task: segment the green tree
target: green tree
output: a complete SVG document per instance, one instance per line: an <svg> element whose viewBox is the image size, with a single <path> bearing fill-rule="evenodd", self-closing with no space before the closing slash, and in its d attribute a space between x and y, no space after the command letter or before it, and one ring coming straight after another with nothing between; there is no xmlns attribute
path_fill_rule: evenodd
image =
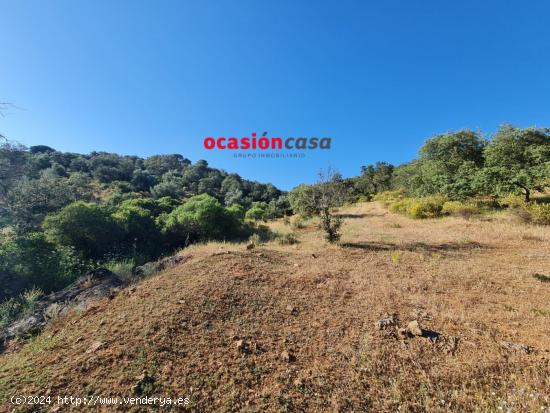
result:
<svg viewBox="0 0 550 413"><path fill-rule="evenodd" d="M91 268L78 258L72 249L57 246L45 238L44 234L34 232L14 237L0 244L0 272L12 277L0 277L0 293L10 290L13 296L25 289L37 287L47 292L62 288ZM15 281L18 290L13 291L11 284Z"/></svg>
<svg viewBox="0 0 550 413"><path fill-rule="evenodd" d="M156 257L161 251L162 247L160 229L156 226L154 214L149 210L125 201L115 211L112 216L119 227L122 231L121 248L123 254L132 256L134 258L143 256L150 259Z"/></svg>
<svg viewBox="0 0 550 413"><path fill-rule="evenodd" d="M369 195L388 190L391 188L394 166L386 162L382 162L378 161L373 165L362 166L361 171L361 176L356 181L354 185L358 192L364 195Z"/></svg>
<svg viewBox="0 0 550 413"><path fill-rule="evenodd" d="M47 216L42 225L48 239L60 245L73 248L85 259L102 259L109 253L115 251L123 239L123 233L115 220L111 216L111 210L106 207L84 202L75 202L65 207L58 212Z"/></svg>
<svg viewBox="0 0 550 413"><path fill-rule="evenodd" d="M314 189L312 185L301 184L290 191L288 195L288 199L294 213L307 217L317 214L319 211L319 206L312 201L315 197L314 193Z"/></svg>
<svg viewBox="0 0 550 413"><path fill-rule="evenodd" d="M181 245L198 240L219 239L231 238L235 235L231 232L235 227L234 216L228 213L218 200L211 196L206 194L200 194L192 197L183 204L168 214L164 220L164 226L163 231L174 239L177 245Z"/></svg>
<svg viewBox="0 0 550 413"><path fill-rule="evenodd" d="M532 191L536 190L541 191L546 187L550 186L550 129L544 129L530 128L522 129L507 125L503 125L497 132L485 150L486 164L482 179L484 188L486 192L502 195L507 193L522 192L527 202L529 202Z"/></svg>
<svg viewBox="0 0 550 413"><path fill-rule="evenodd" d="M484 160L483 153L486 143L485 139L478 133L468 130L461 131L439 135L426 141L419 151L420 159L395 172L395 183L405 184L405 188L414 196L426 196L436 194L444 194L452 199L463 199L476 193L475 178L480 172L483 167Z"/></svg>
<svg viewBox="0 0 550 413"><path fill-rule="evenodd" d="M246 211L245 218L248 220L252 220L256 221L261 220L267 220L266 211L269 205L265 202L253 202L250 209Z"/></svg>
<svg viewBox="0 0 550 413"><path fill-rule="evenodd" d="M47 214L57 211L72 201L73 197L71 189L67 183L66 179L43 176L38 179L29 179L25 177L13 185L7 195L5 206L12 224L17 227L23 230L35 227L40 224Z"/></svg>

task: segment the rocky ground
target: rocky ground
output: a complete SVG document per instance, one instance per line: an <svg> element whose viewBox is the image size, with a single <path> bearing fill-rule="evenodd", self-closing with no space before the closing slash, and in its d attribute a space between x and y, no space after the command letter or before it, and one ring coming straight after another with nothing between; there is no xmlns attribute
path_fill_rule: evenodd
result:
<svg viewBox="0 0 550 413"><path fill-rule="evenodd" d="M389 213L378 204L363 204L340 211L346 218L341 246L327 246L314 224L295 231L300 244L285 246L271 243L248 250L245 245L213 244L192 247L181 253L188 258L162 272L79 311L72 311L49 324L41 335L24 344L13 344L0 358L0 411L83 411L83 406L14 406L9 403L11 395L75 395L188 397L189 405L178 407L94 406L92 411L297 412L437 412L550 411L550 285L543 276L550 275L550 229L519 224L502 214L467 221L461 218L415 221ZM277 231L288 232L292 229L280 222L271 224Z"/></svg>

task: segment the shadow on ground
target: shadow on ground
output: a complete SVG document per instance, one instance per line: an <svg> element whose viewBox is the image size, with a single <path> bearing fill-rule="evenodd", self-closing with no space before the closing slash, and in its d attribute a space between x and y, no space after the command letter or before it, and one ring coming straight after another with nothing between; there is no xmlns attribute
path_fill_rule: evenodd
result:
<svg viewBox="0 0 550 413"><path fill-rule="evenodd" d="M363 242L352 242L344 243L340 246L350 249L359 249L373 251L391 251L396 250L403 251L426 252L435 252L458 251L487 248L479 243L472 241L466 241L462 242L453 243L455 242L436 244L430 244L422 242L404 243L397 244L393 243Z"/></svg>

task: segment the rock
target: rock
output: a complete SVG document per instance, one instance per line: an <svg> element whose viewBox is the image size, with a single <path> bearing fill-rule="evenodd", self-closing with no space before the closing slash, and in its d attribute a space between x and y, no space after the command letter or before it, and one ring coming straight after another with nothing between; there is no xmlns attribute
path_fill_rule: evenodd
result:
<svg viewBox="0 0 550 413"><path fill-rule="evenodd" d="M295 267L299 267L299 264L298 263L294 263L293 266Z"/></svg>
<svg viewBox="0 0 550 413"><path fill-rule="evenodd" d="M98 268L81 277L64 289L44 297L37 301L32 312L19 318L5 328L0 331L0 352L7 341L17 337L27 338L38 333L51 321L65 314L73 309L85 311L92 307L97 300L109 296L114 288L117 288L123 284L115 274L104 268Z"/></svg>
<svg viewBox="0 0 550 413"><path fill-rule="evenodd" d="M247 354L250 352L250 347L249 343L242 339L241 339L236 342L236 347L238 351L242 353Z"/></svg>
<svg viewBox="0 0 550 413"><path fill-rule="evenodd" d="M296 357L293 354L293 353L286 350L281 353L281 359L286 362L291 363L295 361L296 361Z"/></svg>
<svg viewBox="0 0 550 413"><path fill-rule="evenodd" d="M412 335L417 336L421 336L423 335L423 331L420 326L417 320L415 320L410 322L409 322L407 326L407 329Z"/></svg>
<svg viewBox="0 0 550 413"><path fill-rule="evenodd" d="M375 324L378 330L384 330L390 327L397 326L398 324L398 319L396 315L394 314L390 314L392 315L387 315L383 318L377 321Z"/></svg>
<svg viewBox="0 0 550 413"><path fill-rule="evenodd" d="M313 253L311 255L312 258L317 258L317 255Z"/></svg>
<svg viewBox="0 0 550 413"><path fill-rule="evenodd" d="M523 352L527 354L531 354L531 353L535 352L535 348L531 346L524 344L521 343L505 342L504 341L500 343L503 348L510 351L516 351Z"/></svg>
<svg viewBox="0 0 550 413"><path fill-rule="evenodd" d="M135 267L132 271L132 275L140 277L151 275L185 262L192 258L188 255L184 256L178 255L173 256L169 257L152 262L149 262L140 266Z"/></svg>
<svg viewBox="0 0 550 413"><path fill-rule="evenodd" d="M286 306L286 311L293 315L297 315L298 314L298 310L293 306L290 304Z"/></svg>
<svg viewBox="0 0 550 413"><path fill-rule="evenodd" d="M105 343L100 341L94 341L91 345L86 351L87 354L93 353L94 352L101 348L105 345Z"/></svg>
<svg viewBox="0 0 550 413"><path fill-rule="evenodd" d="M459 341L459 337L447 335L440 335L435 342L438 349L448 354L454 355L458 349Z"/></svg>
<svg viewBox="0 0 550 413"><path fill-rule="evenodd" d="M411 310L411 315L416 318L414 319L421 320L429 321L433 319L432 315L430 314L426 311L422 309L416 309L412 311Z"/></svg>
<svg viewBox="0 0 550 413"><path fill-rule="evenodd" d="M402 339L405 339L413 337L413 334L406 328L399 328L397 331L398 337Z"/></svg>

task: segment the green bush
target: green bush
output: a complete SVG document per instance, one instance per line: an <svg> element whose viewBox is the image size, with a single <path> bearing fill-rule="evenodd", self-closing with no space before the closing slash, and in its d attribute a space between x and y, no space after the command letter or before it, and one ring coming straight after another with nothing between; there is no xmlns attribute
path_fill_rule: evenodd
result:
<svg viewBox="0 0 550 413"><path fill-rule="evenodd" d="M435 218L443 215L443 206L447 199L442 196L437 195L433 196L420 198L403 198L397 199L393 196L386 196L382 202L388 202L390 211L406 215L414 219ZM394 199L394 201L390 201L390 199Z"/></svg>
<svg viewBox="0 0 550 413"><path fill-rule="evenodd" d="M373 199L382 203L387 207L394 203L395 203L405 198L405 194L404 190L400 189L401 190L387 191L381 192L375 195Z"/></svg>
<svg viewBox="0 0 550 413"><path fill-rule="evenodd" d="M123 259L121 260L112 260L105 263L103 266L113 273L117 275L122 279L128 279L132 273L132 271L135 266L134 260L130 259Z"/></svg>
<svg viewBox="0 0 550 413"><path fill-rule="evenodd" d="M90 269L90 264L77 257L73 249L56 245L46 239L42 233L31 233L15 237L5 242L0 245L0 273L10 274L19 281L18 293L23 289L39 288L44 291L48 292L62 288ZM0 279L0 289L5 290L10 289L10 285L4 285L4 280Z"/></svg>
<svg viewBox="0 0 550 413"><path fill-rule="evenodd" d="M264 202L254 202L251 207L247 212L246 210L245 219L253 221L257 221L261 220L266 221L267 219L266 211L268 206L268 204Z"/></svg>
<svg viewBox="0 0 550 413"><path fill-rule="evenodd" d="M111 209L91 203L75 202L65 207L57 213L47 216L43 223L43 227L49 240L63 246L72 247L85 259L101 259L108 253L113 251L123 238L123 232L110 214Z"/></svg>
<svg viewBox="0 0 550 413"><path fill-rule="evenodd" d="M540 225L550 225L550 204L530 203L526 208L530 216L530 221L535 224Z"/></svg>
<svg viewBox="0 0 550 413"><path fill-rule="evenodd" d="M448 201L443 204L442 211L441 211L443 215L461 216L466 219L473 215L480 214L482 210L477 206L473 204L465 203L458 201Z"/></svg>
<svg viewBox="0 0 550 413"><path fill-rule="evenodd" d="M35 308L37 301L43 296L43 292L39 289L33 288L26 291L17 297L13 297L1 303L0 304L0 328L4 328L10 324L22 314L30 312Z"/></svg>
<svg viewBox="0 0 550 413"><path fill-rule="evenodd" d="M150 210L129 202L125 202L117 208L115 212L111 215L121 232L121 237L119 246L120 252L124 255L135 257L139 255L144 256L148 259L156 258L162 251L161 233L159 228L156 224L154 215Z"/></svg>
<svg viewBox="0 0 550 413"><path fill-rule="evenodd" d="M389 208L391 212L398 213L405 215L407 215L412 201L412 199L400 199L402 200L397 200L389 203Z"/></svg>
<svg viewBox="0 0 550 413"><path fill-rule="evenodd" d="M21 299L17 298L11 298L1 303L0 304L0 328L4 328L14 321L23 310L23 304Z"/></svg>
<svg viewBox="0 0 550 413"><path fill-rule="evenodd" d="M172 239L171 241L174 246L183 246L187 243L199 240L218 240L235 238L239 234L241 223L235 213L227 210L221 204L215 197L205 194L192 197L183 204L162 219L163 233Z"/></svg>
<svg viewBox="0 0 550 413"><path fill-rule="evenodd" d="M438 196L432 196L430 197L420 198L413 201L409 208L408 214L411 218L418 219L431 218L435 218L442 215L443 204L447 201L444 197Z"/></svg>
<svg viewBox="0 0 550 413"><path fill-rule="evenodd" d="M506 207L512 209L519 208L523 208L526 206L525 197L514 194L509 194L499 199L498 204L503 207Z"/></svg>

